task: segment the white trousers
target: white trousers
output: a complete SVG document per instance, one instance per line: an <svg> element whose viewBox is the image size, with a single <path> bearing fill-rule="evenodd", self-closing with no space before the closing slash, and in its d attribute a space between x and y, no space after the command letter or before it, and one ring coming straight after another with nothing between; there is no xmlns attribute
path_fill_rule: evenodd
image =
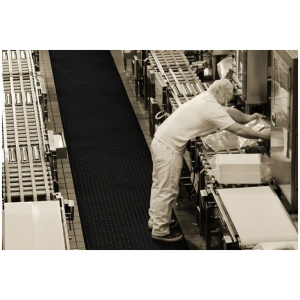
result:
<svg viewBox="0 0 300 300"><path fill-rule="evenodd" d="M162 143L156 138L154 136L151 146L151 152L153 163L152 183L149 214L150 218L148 224L153 227L152 232L153 235L162 236L169 234L169 225L171 221L172 207L172 203L177 199L179 191L179 183L183 162L183 155L174 151Z"/></svg>

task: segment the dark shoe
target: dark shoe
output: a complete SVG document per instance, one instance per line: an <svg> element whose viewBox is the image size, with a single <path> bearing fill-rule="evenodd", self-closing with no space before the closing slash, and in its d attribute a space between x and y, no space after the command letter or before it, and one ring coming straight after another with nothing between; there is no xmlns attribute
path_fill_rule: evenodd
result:
<svg viewBox="0 0 300 300"><path fill-rule="evenodd" d="M176 228L174 227L178 226L178 222L179 221L172 219L170 224L169 227L171 229ZM148 224L148 229L151 230L152 230L153 227L149 225Z"/></svg>
<svg viewBox="0 0 300 300"><path fill-rule="evenodd" d="M154 239L167 242L175 242L181 240L183 237L182 233L177 231L173 231L175 232L171 232L167 235L163 236L157 236L152 234L152 239Z"/></svg>

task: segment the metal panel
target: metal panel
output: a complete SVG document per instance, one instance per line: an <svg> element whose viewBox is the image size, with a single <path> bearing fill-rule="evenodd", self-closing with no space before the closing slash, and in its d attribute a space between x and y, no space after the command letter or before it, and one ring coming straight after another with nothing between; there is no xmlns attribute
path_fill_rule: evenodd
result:
<svg viewBox="0 0 300 300"><path fill-rule="evenodd" d="M268 51L264 50L252 50L247 52L247 89L246 100L247 104L261 104L267 102L267 87L268 65Z"/></svg>
<svg viewBox="0 0 300 300"><path fill-rule="evenodd" d="M64 237L61 210L59 201L41 201L35 202L4 203L4 217L3 221L4 225L4 250L64 250L66 249Z"/></svg>
<svg viewBox="0 0 300 300"><path fill-rule="evenodd" d="M271 147L271 157L273 162L272 167L272 174L287 199L294 209L298 211L298 64L297 51L291 51L277 50L272 52L272 78L271 101L272 126Z"/></svg>
<svg viewBox="0 0 300 300"><path fill-rule="evenodd" d="M167 85L163 78L161 73L157 72L155 74L155 99L157 102L160 108L162 109L165 104L164 100L167 87Z"/></svg>
<svg viewBox="0 0 300 300"><path fill-rule="evenodd" d="M295 227L276 194L267 185L258 187L227 189L218 189L218 192L227 211L239 235L242 246L247 247L250 245L256 245L263 242L298 241L298 235Z"/></svg>

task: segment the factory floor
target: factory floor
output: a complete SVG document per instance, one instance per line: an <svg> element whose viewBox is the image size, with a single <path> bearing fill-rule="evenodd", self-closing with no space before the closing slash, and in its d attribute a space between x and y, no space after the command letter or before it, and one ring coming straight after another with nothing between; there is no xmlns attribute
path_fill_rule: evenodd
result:
<svg viewBox="0 0 300 300"><path fill-rule="evenodd" d="M205 250L205 241L199 235L199 229L196 223L196 199L191 197L183 186L180 190L180 201L174 204L173 208L177 219L179 223L185 239L190 250ZM68 224L69 228L70 250L86 250L85 246L80 219L76 198L69 160L67 158L58 160L58 176L59 189L64 199L70 199L75 201L75 210L74 221ZM149 148L151 143L148 119L148 112L143 109L143 99L136 99L131 63L127 63L127 70L124 69L124 64L121 50L112 50L111 52L130 101L140 125ZM49 55L48 51L44 50L40 52L40 72L45 81L46 87L48 91L48 117L47 128L55 132L59 132L63 131L62 123L59 108ZM186 156L187 164L189 158Z"/></svg>

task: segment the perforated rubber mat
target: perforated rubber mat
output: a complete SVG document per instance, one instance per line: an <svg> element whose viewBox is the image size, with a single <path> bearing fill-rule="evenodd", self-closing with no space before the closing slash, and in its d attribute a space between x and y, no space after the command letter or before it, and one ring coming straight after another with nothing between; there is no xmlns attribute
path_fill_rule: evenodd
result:
<svg viewBox="0 0 300 300"><path fill-rule="evenodd" d="M108 250L120 250L124 249L141 250L181 250L188 249L185 240L172 243L168 243L152 240L150 232L147 227L149 202L151 183L152 164L150 152L111 55L109 51L85 51L50 51L50 56L67 146L82 226L86 249L91 250L103 249Z"/></svg>

